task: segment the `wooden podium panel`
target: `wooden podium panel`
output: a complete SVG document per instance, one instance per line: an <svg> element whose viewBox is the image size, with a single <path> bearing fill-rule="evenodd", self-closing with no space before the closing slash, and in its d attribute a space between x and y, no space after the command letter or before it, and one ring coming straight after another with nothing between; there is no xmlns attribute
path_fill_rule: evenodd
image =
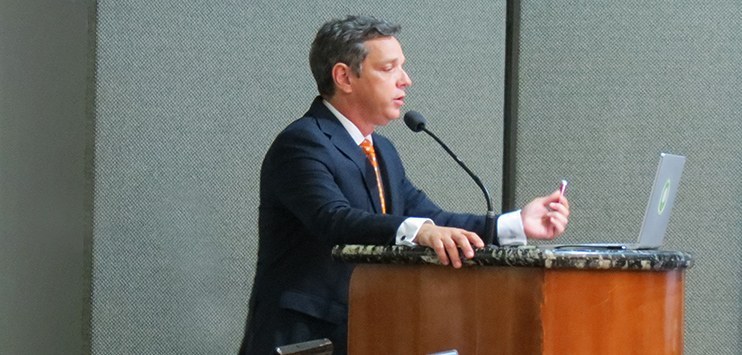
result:
<svg viewBox="0 0 742 355"><path fill-rule="evenodd" d="M527 267L471 267L460 269L427 265L401 265L363 264L357 266L351 280L349 322L349 354L424 354L455 349L462 355L477 354L653 354L682 353L683 306L683 273L679 270L660 272L644 272L613 270L548 269Z"/></svg>
<svg viewBox="0 0 742 355"><path fill-rule="evenodd" d="M683 322L684 274L682 270L671 270L660 272L573 270L546 270L543 305L541 314L544 330L544 354L681 354L683 350Z"/></svg>

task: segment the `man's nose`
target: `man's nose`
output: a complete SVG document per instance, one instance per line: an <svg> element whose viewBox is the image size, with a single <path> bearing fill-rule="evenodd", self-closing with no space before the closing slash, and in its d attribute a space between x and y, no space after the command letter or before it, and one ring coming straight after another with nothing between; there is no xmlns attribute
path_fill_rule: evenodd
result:
<svg viewBox="0 0 742 355"><path fill-rule="evenodd" d="M403 70L401 71L402 75L398 83L398 86L404 88L404 87L408 87L412 85L412 83L411 79L405 70Z"/></svg>

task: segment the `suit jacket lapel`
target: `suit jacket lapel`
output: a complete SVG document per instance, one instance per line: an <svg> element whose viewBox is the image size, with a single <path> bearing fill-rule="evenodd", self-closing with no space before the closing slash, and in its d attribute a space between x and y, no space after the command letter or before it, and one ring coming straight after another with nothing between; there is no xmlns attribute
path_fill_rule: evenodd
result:
<svg viewBox="0 0 742 355"><path fill-rule="evenodd" d="M316 118L320 129L327 135L332 143L342 154L353 162L362 178L369 199L372 200L375 213L381 213L381 204L377 190L375 173L365 154L359 146L355 143L350 135L338 120L323 103L319 96L313 103L306 116L311 116Z"/></svg>

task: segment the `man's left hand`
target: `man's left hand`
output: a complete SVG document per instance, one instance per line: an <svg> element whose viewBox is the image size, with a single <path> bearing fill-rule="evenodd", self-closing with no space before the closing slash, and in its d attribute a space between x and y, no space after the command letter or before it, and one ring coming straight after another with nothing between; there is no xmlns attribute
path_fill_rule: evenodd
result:
<svg viewBox="0 0 742 355"><path fill-rule="evenodd" d="M525 233L528 238L550 240L562 234L566 229L569 219L570 210L568 200L558 190L548 196L537 198L532 201L522 208L521 213L522 220Z"/></svg>

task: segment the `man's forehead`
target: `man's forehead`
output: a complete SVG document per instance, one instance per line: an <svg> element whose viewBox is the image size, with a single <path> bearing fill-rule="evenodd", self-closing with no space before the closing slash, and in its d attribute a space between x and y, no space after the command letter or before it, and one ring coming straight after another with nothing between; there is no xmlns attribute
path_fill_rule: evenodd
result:
<svg viewBox="0 0 742 355"><path fill-rule="evenodd" d="M389 36L391 37L380 37L365 41L364 44L368 52L366 60L371 60L383 62L397 61L400 60L404 61L404 55L399 41L395 37Z"/></svg>

